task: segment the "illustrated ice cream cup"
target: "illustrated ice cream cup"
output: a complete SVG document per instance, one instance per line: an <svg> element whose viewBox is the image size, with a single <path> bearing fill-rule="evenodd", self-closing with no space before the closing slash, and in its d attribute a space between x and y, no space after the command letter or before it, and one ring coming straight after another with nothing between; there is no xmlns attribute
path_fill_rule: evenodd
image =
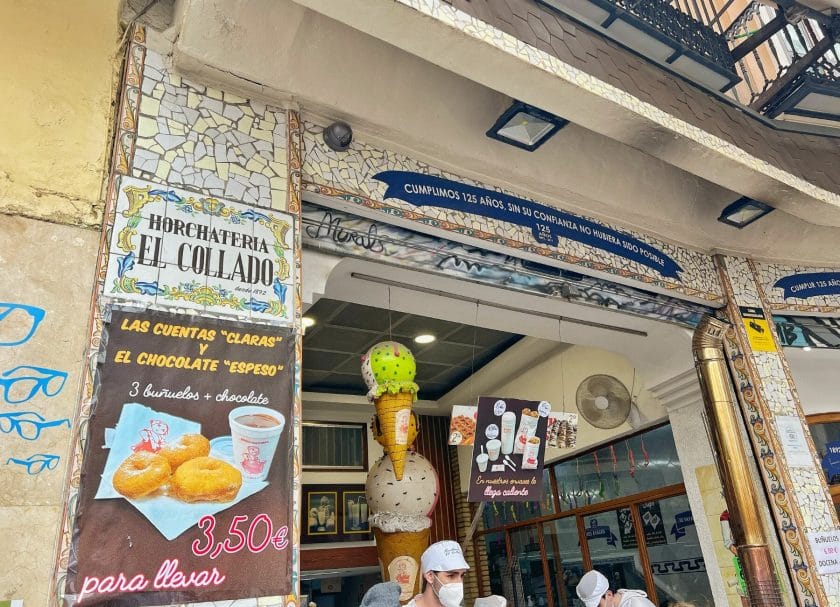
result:
<svg viewBox="0 0 840 607"><path fill-rule="evenodd" d="M485 473L487 466L489 457L487 454L481 453L476 458L476 462L480 471Z"/></svg>
<svg viewBox="0 0 840 607"><path fill-rule="evenodd" d="M492 461L496 461L499 456L501 447L501 443L498 439L494 439L487 442L486 445L489 459Z"/></svg>
<svg viewBox="0 0 840 607"><path fill-rule="evenodd" d="M244 406L233 409L229 415L229 421L233 445L234 465L242 472L244 481L263 481L267 478L278 442L285 425L285 418L281 413L269 408L257 406Z"/></svg>
<svg viewBox="0 0 840 607"><path fill-rule="evenodd" d="M523 462L521 468L524 469L536 469L539 456L540 442L540 438L536 437L530 437L525 446L523 454Z"/></svg>

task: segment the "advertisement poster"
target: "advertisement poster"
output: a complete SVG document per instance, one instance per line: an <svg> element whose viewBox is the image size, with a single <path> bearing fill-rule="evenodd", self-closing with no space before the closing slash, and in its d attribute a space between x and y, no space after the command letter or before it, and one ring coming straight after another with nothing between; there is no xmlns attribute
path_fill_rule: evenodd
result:
<svg viewBox="0 0 840 607"><path fill-rule="evenodd" d="M552 406L547 402L491 397L480 397L478 407L468 500L472 502L493 501L505 502L522 501L539 501L543 493L542 469L544 458L547 420Z"/></svg>
<svg viewBox="0 0 840 607"><path fill-rule="evenodd" d="M159 312L128 312L113 310L105 329L85 449L66 590L67 605L158 605L286 594L291 591L292 410L294 374L294 342L291 330Z"/></svg>
<svg viewBox="0 0 840 607"><path fill-rule="evenodd" d="M667 543L665 525L661 513L659 501L649 501L638 504L638 509L644 531L646 544L650 546L662 545ZM619 533L623 550L637 548L637 540L632 517L632 510L628 507L617 508L617 515L619 526Z"/></svg>
<svg viewBox="0 0 840 607"><path fill-rule="evenodd" d="M448 444L451 446L468 446L474 444L477 414L477 407L471 406L455 405L452 409L450 424Z"/></svg>

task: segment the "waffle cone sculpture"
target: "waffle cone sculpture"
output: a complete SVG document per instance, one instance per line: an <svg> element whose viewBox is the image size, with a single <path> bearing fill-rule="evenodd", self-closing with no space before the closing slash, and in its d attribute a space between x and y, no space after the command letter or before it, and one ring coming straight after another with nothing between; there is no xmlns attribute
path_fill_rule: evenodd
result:
<svg viewBox="0 0 840 607"><path fill-rule="evenodd" d="M417 384L413 381L416 374L416 364L410 351L403 345L393 341L376 344L362 358L362 374L369 388L368 399L374 403L377 411L374 422L374 435L392 461L397 481L402 480L406 455L409 445L413 443L417 431L416 422L411 410L418 390Z"/></svg>

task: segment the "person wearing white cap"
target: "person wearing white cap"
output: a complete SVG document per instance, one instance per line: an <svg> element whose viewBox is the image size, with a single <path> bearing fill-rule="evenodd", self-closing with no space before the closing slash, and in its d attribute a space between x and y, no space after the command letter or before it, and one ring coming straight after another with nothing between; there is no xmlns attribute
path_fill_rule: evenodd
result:
<svg viewBox="0 0 840 607"><path fill-rule="evenodd" d="M620 589L616 591L610 588L609 582L605 576L596 570L591 570L582 577L576 587L576 593L586 607L655 607L654 603L649 600L646 593L640 590Z"/></svg>
<svg viewBox="0 0 840 607"><path fill-rule="evenodd" d="M464 596L463 581L466 573L470 568L465 559L461 548L457 542L449 540L444 540L431 545L424 552L421 557L421 573L424 583L423 591L411 600L405 607L460 607Z"/></svg>

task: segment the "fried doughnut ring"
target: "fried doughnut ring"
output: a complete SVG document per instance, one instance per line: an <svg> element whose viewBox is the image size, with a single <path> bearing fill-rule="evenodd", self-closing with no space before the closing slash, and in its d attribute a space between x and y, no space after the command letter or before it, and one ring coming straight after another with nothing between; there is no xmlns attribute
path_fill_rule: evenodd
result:
<svg viewBox="0 0 840 607"><path fill-rule="evenodd" d="M152 493L161 487L170 478L171 470L168 460L160 455L146 451L138 451L126 458L120 465L112 477L112 482L115 490L125 497L132 499L142 497Z"/></svg>
<svg viewBox="0 0 840 607"><path fill-rule="evenodd" d="M209 440L200 434L184 434L175 443L164 446L158 453L167 459L173 471L185 462L198 457L203 457L208 455L210 451L210 445Z"/></svg>
<svg viewBox="0 0 840 607"><path fill-rule="evenodd" d="M210 457L200 457L190 460L178 467L171 479L171 493L179 499L186 502L225 502L233 500L237 495L242 484L242 475L236 468L221 460Z"/></svg>

